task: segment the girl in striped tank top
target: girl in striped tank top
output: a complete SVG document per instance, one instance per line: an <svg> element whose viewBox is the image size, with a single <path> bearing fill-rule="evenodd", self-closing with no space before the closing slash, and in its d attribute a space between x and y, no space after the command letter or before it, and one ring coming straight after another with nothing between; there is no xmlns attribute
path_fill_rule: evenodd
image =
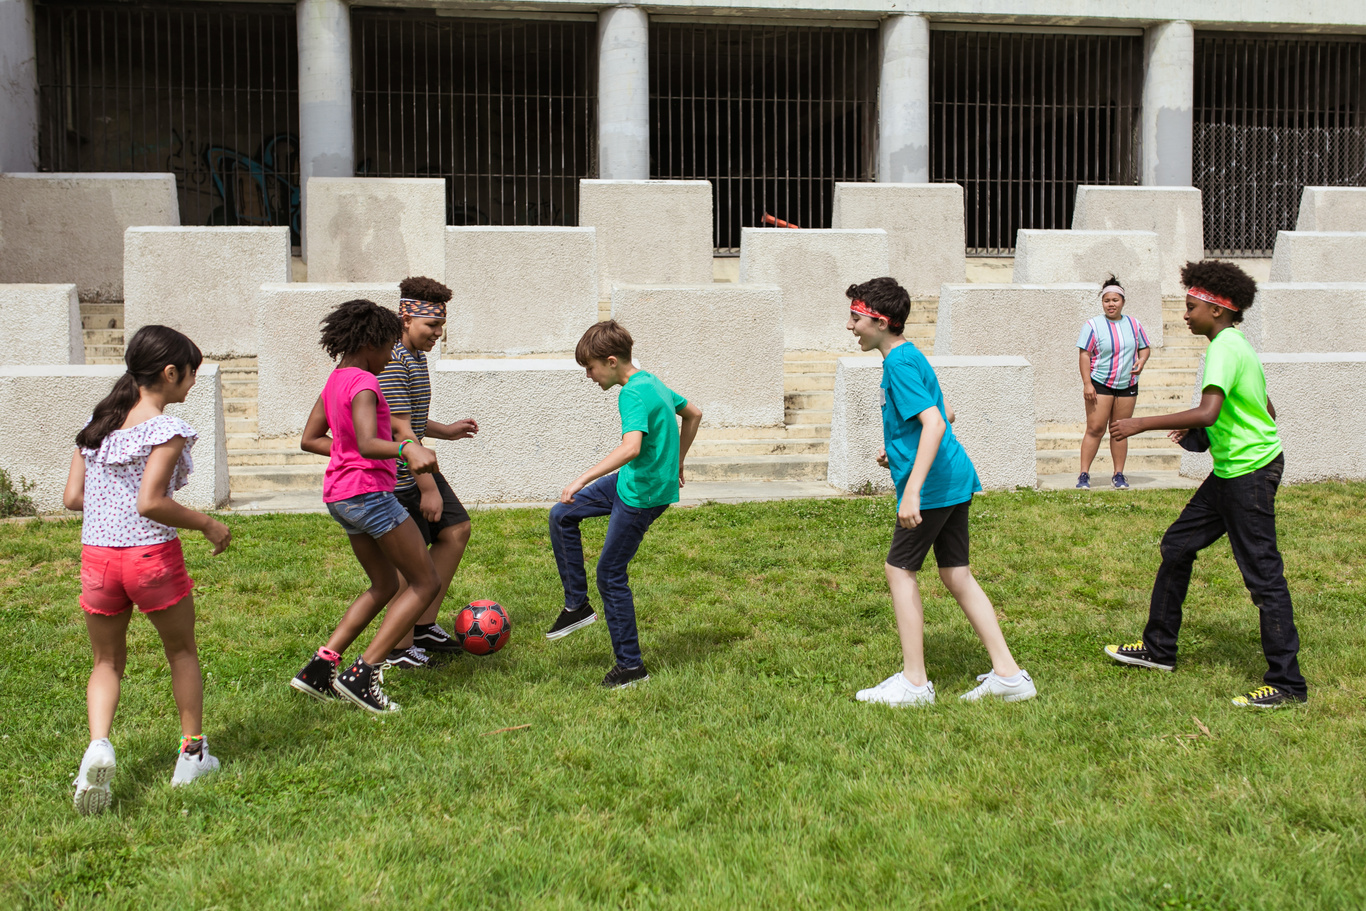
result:
<svg viewBox="0 0 1366 911"><path fill-rule="evenodd" d="M1118 279L1112 274L1103 285L1101 295L1103 314L1092 318L1084 324L1078 338L1079 366L1087 418L1085 435L1082 440L1080 472L1076 488L1090 489L1089 471L1110 420L1132 417L1135 409L1139 376L1151 352L1148 339L1142 325L1133 316L1124 316L1125 292ZM1117 489L1127 489L1129 485L1123 473L1128 445L1126 440L1115 441L1112 437L1110 446L1113 469L1112 485Z"/></svg>

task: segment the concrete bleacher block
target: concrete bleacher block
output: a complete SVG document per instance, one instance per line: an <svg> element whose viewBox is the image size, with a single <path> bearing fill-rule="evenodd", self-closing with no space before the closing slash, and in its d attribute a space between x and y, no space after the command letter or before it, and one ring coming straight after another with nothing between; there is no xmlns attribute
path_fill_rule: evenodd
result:
<svg viewBox="0 0 1366 911"><path fill-rule="evenodd" d="M17 486L20 478L38 485L30 495L41 513L60 511L76 435L89 418L96 404L109 393L125 369L107 365L0 367L0 427L5 427L5 445L0 448L0 467L10 474ZM227 502L228 495L228 471L221 382L217 365L206 363L200 368L195 386L184 403L169 406L166 412L188 421L199 435L192 452L194 470L189 484L175 495L178 502L195 509L213 509Z"/></svg>
<svg viewBox="0 0 1366 911"><path fill-rule="evenodd" d="M1261 355L1267 383L1267 393L1277 411L1277 426L1284 447L1286 484L1334 479L1349 480L1366 480L1366 449L1362 445L1361 427L1366 423L1366 404L1359 396L1334 394L1330 391L1357 389L1366 378L1366 353L1274 353Z"/></svg>
<svg viewBox="0 0 1366 911"><path fill-rule="evenodd" d="M966 279L964 189L958 184L835 183L832 227L838 229L881 228L888 233L889 274L905 287L913 298L934 298L943 283L963 283Z"/></svg>
<svg viewBox="0 0 1366 911"><path fill-rule="evenodd" d="M1078 186L1072 225L1074 231L1151 231L1157 234L1160 269L1161 294L1168 297L1185 296L1180 280L1180 271L1186 262L1204 259L1202 200L1201 190L1190 187L1107 186Z"/></svg>
<svg viewBox="0 0 1366 911"><path fill-rule="evenodd" d="M1032 366L1020 356L984 357L930 357L947 406L955 412L954 432L972 460L985 489L1012 489L1018 486L1033 488L1037 483L1035 428L1032 394ZM881 359L853 357L838 359L832 419L828 483L845 491L887 491L894 487L888 471L877 466L875 459L883 444L880 397Z"/></svg>
<svg viewBox="0 0 1366 911"><path fill-rule="evenodd" d="M130 338L141 325L163 324L187 334L209 358L257 355L257 308L262 284L290 281L290 228L282 227L135 227L127 230L125 242L125 338Z"/></svg>
<svg viewBox="0 0 1366 911"><path fill-rule="evenodd" d="M339 304L357 298L367 299L394 310L398 309L399 291L397 282L370 284L270 283L261 285L257 321L259 337L257 411L260 437L293 436L301 433L309 413L335 365L319 344L321 320Z"/></svg>
<svg viewBox="0 0 1366 911"><path fill-rule="evenodd" d="M84 343L76 284L0 284L0 337L5 340L0 352L0 365L85 364Z"/></svg>
<svg viewBox="0 0 1366 911"><path fill-rule="evenodd" d="M711 182L703 180L586 180L580 180L579 226L596 228L599 295L609 295L613 283L701 284L712 281L713 236L712 231L713 203Z"/></svg>
<svg viewBox="0 0 1366 911"><path fill-rule="evenodd" d="M1278 231L1271 262L1270 281L1280 283L1317 282L1366 282L1366 230L1359 232L1329 231L1308 232L1296 231Z"/></svg>
<svg viewBox="0 0 1366 911"><path fill-rule="evenodd" d="M179 214L175 178L173 174L89 173L0 173L0 283L76 283L80 300L114 302L124 300L125 229L135 226L178 226Z"/></svg>
<svg viewBox="0 0 1366 911"><path fill-rule="evenodd" d="M1268 283L1259 284L1254 303L1239 326L1255 349L1261 352L1289 353L1356 352L1366 351L1366 283Z"/></svg>
<svg viewBox="0 0 1366 911"><path fill-rule="evenodd" d="M594 228L574 227L452 227L446 228L445 282L453 292L443 344L444 352L514 355L572 351L586 327L598 321L599 279Z"/></svg>
<svg viewBox="0 0 1366 911"><path fill-rule="evenodd" d="M630 331L634 340L633 357L641 367L660 377L664 383L702 408L707 426L781 426L784 422L783 332L781 316L782 293L776 285L718 284L698 285L616 285L612 292L612 316Z"/></svg>
<svg viewBox="0 0 1366 911"><path fill-rule="evenodd" d="M883 229L827 229L743 228L739 275L741 284L777 284L782 290L782 317L785 350L857 351L852 335L846 329L849 302L844 293L849 285L888 275L888 235Z"/></svg>
<svg viewBox="0 0 1366 911"><path fill-rule="evenodd" d="M934 350L935 356L1025 356L1032 367L1034 420L1041 422L1076 422L1085 419L1076 339L1083 323L1096 313L1097 286L1080 282L1042 285L964 284L942 286L939 305Z"/></svg>
<svg viewBox="0 0 1366 911"><path fill-rule="evenodd" d="M1313 187L1305 186L1302 192L1296 226L1296 232L1331 232L1335 231L1366 232L1366 187Z"/></svg>
<svg viewBox="0 0 1366 911"><path fill-rule="evenodd" d="M438 178L314 178L309 179L307 190L306 225L308 278L321 283L376 282L397 282L406 277L422 275L443 281L446 252L446 207L445 180Z"/></svg>
<svg viewBox="0 0 1366 911"><path fill-rule="evenodd" d="M1126 293L1125 314L1134 317L1142 324L1153 346L1163 345L1162 274L1158 235L1150 231L1078 231L1022 229L1018 231L1013 281L1018 284L1092 282L1096 292L1089 317L1102 313L1099 295L1100 284L1113 272L1123 282Z"/></svg>
<svg viewBox="0 0 1366 911"><path fill-rule="evenodd" d="M472 439L452 442L432 441L443 474L465 504L484 502L542 502L558 500L562 488L607 455L621 441L620 422L616 406L617 388L603 392L572 359L470 359L440 361L433 365L431 416L445 422L471 417L479 421L479 434Z"/></svg>

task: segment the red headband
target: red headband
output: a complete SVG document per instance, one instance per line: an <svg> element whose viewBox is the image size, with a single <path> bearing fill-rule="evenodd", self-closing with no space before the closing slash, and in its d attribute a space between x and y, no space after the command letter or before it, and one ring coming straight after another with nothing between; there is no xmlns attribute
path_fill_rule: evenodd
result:
<svg viewBox="0 0 1366 911"><path fill-rule="evenodd" d="M855 299L851 302L850 311L854 313L871 317L877 319L887 319L890 328L893 324L892 319L885 314L876 311L872 309L862 300Z"/></svg>
<svg viewBox="0 0 1366 911"><path fill-rule="evenodd" d="M1186 290L1188 295L1209 303L1235 311L1241 310L1228 299L1200 287L1192 287Z"/></svg>

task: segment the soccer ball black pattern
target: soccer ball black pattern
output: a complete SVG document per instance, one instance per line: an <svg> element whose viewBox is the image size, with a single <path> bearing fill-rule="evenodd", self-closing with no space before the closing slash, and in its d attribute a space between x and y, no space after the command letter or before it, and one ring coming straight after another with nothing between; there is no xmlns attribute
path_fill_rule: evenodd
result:
<svg viewBox="0 0 1366 911"><path fill-rule="evenodd" d="M473 601L458 614L454 624L454 634L456 639L467 652L477 655L487 655L496 652L506 644L510 636L511 623L505 610L496 602L488 600Z"/></svg>

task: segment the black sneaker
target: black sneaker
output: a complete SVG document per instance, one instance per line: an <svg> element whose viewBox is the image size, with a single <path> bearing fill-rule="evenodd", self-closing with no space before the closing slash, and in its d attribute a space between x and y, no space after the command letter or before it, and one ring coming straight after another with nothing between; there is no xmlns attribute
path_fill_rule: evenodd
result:
<svg viewBox="0 0 1366 911"><path fill-rule="evenodd" d="M413 645L427 652L437 653L456 652L462 651L461 645L438 624L434 623L429 625L418 625L414 628Z"/></svg>
<svg viewBox="0 0 1366 911"><path fill-rule="evenodd" d="M431 658L427 656L424 650L415 646L404 649L396 649L391 652L384 662L384 668L419 669L431 666Z"/></svg>
<svg viewBox="0 0 1366 911"><path fill-rule="evenodd" d="M290 682L292 688L323 701L334 701L339 698L335 685L337 674L336 664L316 654Z"/></svg>
<svg viewBox="0 0 1366 911"><path fill-rule="evenodd" d="M602 687L612 689L626 688L649 679L649 675L644 665L634 668L625 668L618 664L606 675L601 684Z"/></svg>
<svg viewBox="0 0 1366 911"><path fill-rule="evenodd" d="M1129 665L1151 668L1170 672L1174 670L1174 664L1167 664L1153 660L1150 652L1141 641L1123 645L1108 645L1104 647L1105 654L1117 662Z"/></svg>
<svg viewBox="0 0 1366 911"><path fill-rule="evenodd" d="M591 606L586 604L582 607L573 611L563 608L551 629L546 634L546 639L551 640L561 638L577 630L593 623L596 619L596 615Z"/></svg>
<svg viewBox="0 0 1366 911"><path fill-rule="evenodd" d="M1232 698L1232 704L1239 707L1266 708L1276 708L1306 702L1305 698L1297 697L1274 686L1265 685L1245 694Z"/></svg>
<svg viewBox="0 0 1366 911"><path fill-rule="evenodd" d="M346 671L341 673L336 680L335 689L338 695L373 713L382 714L399 711L400 706L390 700L381 688L383 681L383 666L370 665L358 658Z"/></svg>

